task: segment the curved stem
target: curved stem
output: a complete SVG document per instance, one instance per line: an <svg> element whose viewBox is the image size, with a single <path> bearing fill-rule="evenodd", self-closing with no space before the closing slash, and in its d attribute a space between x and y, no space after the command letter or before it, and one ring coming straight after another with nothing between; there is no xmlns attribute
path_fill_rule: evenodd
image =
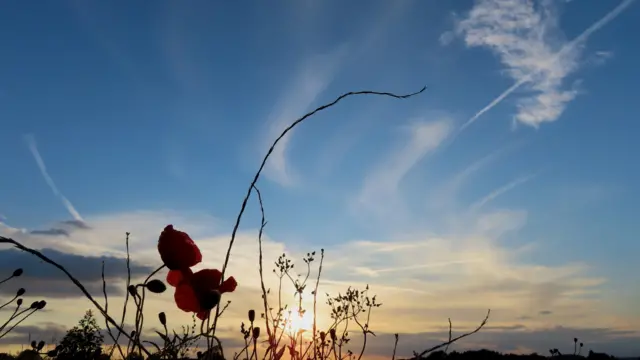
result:
<svg viewBox="0 0 640 360"><path fill-rule="evenodd" d="M418 91L409 94L399 95L388 92L366 91L355 91L344 93L331 102L321 106L299 118L286 128L282 132L275 140L265 155L257 172L256 172L244 198L233 228L224 263L223 262L221 281L223 281L224 277L229 261L232 248L234 244L238 229L252 191L257 183L268 159L274 150L276 146L285 135L298 125L310 117L317 113L333 106L345 98L358 95L372 95L385 96L400 99L404 99L412 97L426 91L426 85ZM216 311L213 327L213 333L215 334L217 323L219 316L219 306Z"/></svg>

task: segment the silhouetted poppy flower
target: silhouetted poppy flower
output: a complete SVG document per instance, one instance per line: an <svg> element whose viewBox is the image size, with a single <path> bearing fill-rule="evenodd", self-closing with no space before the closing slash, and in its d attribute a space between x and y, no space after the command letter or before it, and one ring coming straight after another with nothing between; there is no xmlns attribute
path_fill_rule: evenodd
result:
<svg viewBox="0 0 640 360"><path fill-rule="evenodd" d="M169 285L176 287L182 282L188 279L190 279L193 274L193 271L189 268L185 268L187 269L175 270L171 270L168 272L166 280Z"/></svg>
<svg viewBox="0 0 640 360"><path fill-rule="evenodd" d="M177 284L174 299L178 308L186 312L194 312L202 320L206 319L209 315L211 309L218 305L221 293L232 292L237 288L237 283L233 276L220 283L222 275L218 269L204 269L190 275L182 276L181 281ZM177 276L170 281L168 281L170 283L177 279Z"/></svg>
<svg viewBox="0 0 640 360"><path fill-rule="evenodd" d="M201 262L202 258L200 250L187 233L180 231L174 229L172 225L167 225L160 235L158 243L158 250L164 264L171 270L179 270L189 268Z"/></svg>

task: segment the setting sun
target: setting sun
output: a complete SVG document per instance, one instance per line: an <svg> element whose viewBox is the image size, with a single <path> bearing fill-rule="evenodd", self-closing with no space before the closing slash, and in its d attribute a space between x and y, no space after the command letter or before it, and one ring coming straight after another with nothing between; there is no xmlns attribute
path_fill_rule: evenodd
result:
<svg viewBox="0 0 640 360"><path fill-rule="evenodd" d="M312 330L313 326L313 315L311 311L306 311L302 316L297 309L294 311L292 311L288 322L286 327L292 334L296 334L301 331L306 332Z"/></svg>

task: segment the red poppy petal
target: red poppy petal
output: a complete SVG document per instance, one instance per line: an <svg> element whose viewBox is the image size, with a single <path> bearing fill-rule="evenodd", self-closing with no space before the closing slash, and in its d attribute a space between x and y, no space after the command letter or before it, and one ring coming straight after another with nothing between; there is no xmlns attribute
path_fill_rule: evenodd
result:
<svg viewBox="0 0 640 360"><path fill-rule="evenodd" d="M205 320L209 317L210 313L210 310L206 310L208 311L201 311L197 312L197 317L201 320Z"/></svg>
<svg viewBox="0 0 640 360"><path fill-rule="evenodd" d="M188 279L192 276L193 273L191 269L187 268L188 269L180 270L171 270L168 272L166 280L169 285L176 287L182 282Z"/></svg>
<svg viewBox="0 0 640 360"><path fill-rule="evenodd" d="M222 275L220 271L216 269L203 269L195 273L194 273L191 281L195 291L199 293L203 293L209 290L213 290L218 289Z"/></svg>
<svg viewBox="0 0 640 360"><path fill-rule="evenodd" d="M201 311L200 305L195 293L192 287L187 283L182 282L177 288L174 295L174 299L176 303L177 307L186 312L196 312Z"/></svg>
<svg viewBox="0 0 640 360"><path fill-rule="evenodd" d="M219 289L221 293L236 291L235 290L237 286L237 282L233 276L227 278L221 285Z"/></svg>

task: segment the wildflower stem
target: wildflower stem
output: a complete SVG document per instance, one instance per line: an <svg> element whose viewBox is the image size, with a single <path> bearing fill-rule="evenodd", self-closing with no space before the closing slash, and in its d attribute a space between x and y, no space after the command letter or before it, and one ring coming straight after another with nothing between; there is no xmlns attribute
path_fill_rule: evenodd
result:
<svg viewBox="0 0 640 360"><path fill-rule="evenodd" d="M9 333L18 325L21 323L38 310L39 309L30 309L33 310L17 322L6 331L4 333L0 334L0 338L2 338Z"/></svg>
<svg viewBox="0 0 640 360"><path fill-rule="evenodd" d="M102 289L104 297L105 305L105 312L108 312L108 297L106 289L105 270L105 263L103 259L102 264L101 271L102 285ZM109 323L105 319L105 324L109 337L114 341L114 345L112 348L111 352L117 347L123 359L125 358L124 352L122 350L114 335Z"/></svg>
<svg viewBox="0 0 640 360"><path fill-rule="evenodd" d="M390 92L364 91L347 92L341 95L331 102L321 106L299 118L286 128L274 141L264 157L258 170L255 174L253 179L242 202L241 207L236 219L232 232L227 251L221 272L221 280L222 282L229 262L231 252L241 220L252 192L265 166L268 159L274 150L276 146L285 135L298 125L310 117L317 113L333 106L345 98L358 95L374 95L385 96L400 99L404 99L412 97L421 93L426 90L425 86L418 91L409 94L399 95ZM215 332L219 315L219 306L216 311L213 327L213 335Z"/></svg>
<svg viewBox="0 0 640 360"><path fill-rule="evenodd" d="M131 279L130 257L129 244L129 239L130 233L126 232L126 236L125 241L127 258L126 256L127 277L126 286L127 290L130 285ZM123 328L125 319L128 302L130 294L126 290L125 296L125 300L123 305L123 309L120 323L120 327ZM120 330L116 336L115 344L119 344L119 339L122 332ZM111 358L113 354L115 348L112 347L109 356Z"/></svg>

